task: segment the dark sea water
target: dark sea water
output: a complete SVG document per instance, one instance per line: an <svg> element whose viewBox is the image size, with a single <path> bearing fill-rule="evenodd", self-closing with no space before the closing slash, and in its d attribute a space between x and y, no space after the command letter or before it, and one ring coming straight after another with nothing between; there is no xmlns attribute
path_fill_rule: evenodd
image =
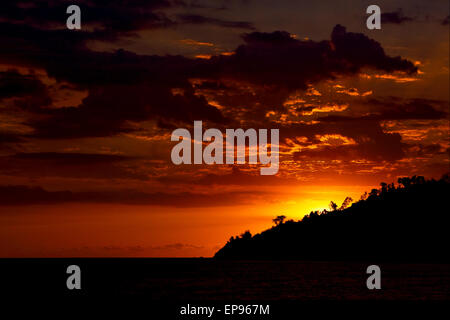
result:
<svg viewBox="0 0 450 320"><path fill-rule="evenodd" d="M450 300L450 264L398 263L319 262L293 261L218 261L211 259L12 259L1 259L0 266L2 287L12 293L21 294L67 294L66 281L67 276L66 271L67 266L73 264L79 265L82 271L82 294L88 296L143 296L152 301L235 301L250 300L271 301L290 300L294 301L329 300ZM381 290L368 290L366 286L366 267L371 264L378 264L381 269Z"/></svg>
<svg viewBox="0 0 450 320"><path fill-rule="evenodd" d="M435 300L450 299L450 265L412 264L380 264L382 275L381 290L368 290L366 284L367 275L366 270L368 264L341 262L308 262L286 261L278 262L256 261L242 261L222 262L187 260L176 262L156 262L150 269L154 270L133 281L123 282L122 293L150 295L156 299L168 299L176 297L182 300L293 300L324 299L343 300L364 299L388 299L405 300L428 299Z"/></svg>

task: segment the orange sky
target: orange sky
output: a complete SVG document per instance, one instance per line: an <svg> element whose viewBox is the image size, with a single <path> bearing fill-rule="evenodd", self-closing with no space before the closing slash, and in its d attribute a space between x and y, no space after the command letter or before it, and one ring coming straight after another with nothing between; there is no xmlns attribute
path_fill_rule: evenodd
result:
<svg viewBox="0 0 450 320"><path fill-rule="evenodd" d="M170 208L158 206L92 204L36 205L21 207L3 207L4 211L0 217L0 249L4 256L18 257L89 256L135 256L144 257L148 256L161 257L212 256L231 236L249 230L253 233L263 231L272 225L272 220L278 213L297 220L310 211L328 208L329 198L341 203L347 195L357 199L360 194L370 187L362 186L329 188L333 191L326 191L321 187L311 188L303 195L286 197L286 200L266 205L226 206L207 208Z"/></svg>
<svg viewBox="0 0 450 320"><path fill-rule="evenodd" d="M392 13L382 18L382 30L366 30L364 5L353 1L325 1L320 4L264 1L223 1L199 3L158 0L142 5L112 1L108 9L82 0L82 10L93 13L84 19L82 31L67 31L60 13L65 3L40 1L21 6L7 0L0 15L0 166L0 257L105 256L136 256L169 257L211 256L231 237L246 231L259 232L271 226L273 217L282 214L295 221L311 211L327 208L330 200L340 204L348 195L355 200L381 182L396 182L398 177L416 175L438 178L449 170L449 52L448 1L379 1L382 12ZM260 176L259 165L173 165L170 158L172 129L192 127L194 120L202 120L205 128L276 128L280 130L280 170L276 176Z"/></svg>

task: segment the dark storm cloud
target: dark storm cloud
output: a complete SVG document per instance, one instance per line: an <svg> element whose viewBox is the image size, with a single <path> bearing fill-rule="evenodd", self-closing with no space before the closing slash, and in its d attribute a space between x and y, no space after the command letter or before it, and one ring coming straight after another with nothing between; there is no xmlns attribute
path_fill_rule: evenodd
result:
<svg viewBox="0 0 450 320"><path fill-rule="evenodd" d="M412 99L404 101L399 98L392 97L390 98L386 98L382 100L378 99L368 99L367 104L372 107L372 114L365 116L367 118L382 120L406 120L408 119L423 120L446 119L448 115L448 103L442 101L438 101L422 99Z"/></svg>
<svg viewBox="0 0 450 320"><path fill-rule="evenodd" d="M49 191L39 187L19 185L8 185L4 186L0 186L0 206L17 205L50 204L56 204L72 202L83 203L105 203L120 204L143 205L153 205L188 208L189 207L203 207L226 206L241 204L248 204L255 200L256 196L251 192L225 192L218 194L197 194L188 192L174 193L173 194L160 192L156 193L147 193L140 191L128 190L96 192Z"/></svg>
<svg viewBox="0 0 450 320"><path fill-rule="evenodd" d="M265 88L256 95L246 95L241 107L245 111L239 115L259 120L267 108L279 106L293 90L304 89L311 83L333 78L337 75L353 75L365 67L388 72L399 71L414 73L418 70L410 61L397 57L388 57L379 43L362 34L347 32L345 28L338 25L333 30L330 41L304 41L293 38L289 33L280 31L269 33L252 32L243 36L245 43L237 48L233 56L215 56L210 59L191 59L179 56L158 56L140 55L122 50L114 52L100 52L92 51L86 47L86 41L95 38L95 32L72 32L65 30L44 30L22 25L5 24L0 30L0 39L5 45L0 52L0 61L45 69L49 76L89 90L89 94L79 106L60 108L39 108L39 116L28 120L27 124L35 129L34 136L45 138L67 138L109 136L133 130L127 123L154 120L163 127L172 128L176 122L189 123L197 119L208 120L219 125L227 123L229 118L237 118L232 112L225 117L220 110L208 104L205 98L196 94L188 79L199 78L214 81L229 79L247 83L252 86ZM173 88L181 89L178 94L173 92Z"/></svg>
<svg viewBox="0 0 450 320"><path fill-rule="evenodd" d="M189 14L178 14L178 21L184 24L215 25L222 27L229 28L234 28L251 30L255 29L254 25L250 22L244 21L231 21L214 18L201 15Z"/></svg>
<svg viewBox="0 0 450 320"><path fill-rule="evenodd" d="M238 82L237 88L230 87L226 90L222 90L215 98L220 104L229 107L222 112L239 112L239 116L249 120L264 120L267 111L282 109L283 103L294 90L306 89L309 84L323 80L333 79L339 75L353 75L366 68L370 68L388 73L398 71L413 74L418 71L411 61L397 57L387 56L379 43L362 34L347 32L344 27L338 25L333 29L331 41L323 41L319 42L298 40L286 32L278 31L271 33L256 32L243 35L245 43L237 48L234 55L227 57L214 57L208 61L210 77L232 79ZM241 82L246 82L252 85L252 90L242 90Z"/></svg>
<svg viewBox="0 0 450 320"><path fill-rule="evenodd" d="M90 84L95 81L99 82L103 78L105 82L106 75L99 72L106 72L104 65L118 60L118 54L110 54L90 51L85 47L86 41L99 38L105 39L110 37L110 35L102 32L92 32L84 31L68 32L68 30L43 30L27 25L0 22L0 39L2 43L2 47L0 51L0 61L5 64L17 65L32 68L42 68L46 70L50 76L54 77L58 80L66 80L76 84ZM91 66L98 66L90 72L89 71ZM97 64L103 60L103 64ZM111 81L115 81L114 77Z"/></svg>
<svg viewBox="0 0 450 320"><path fill-rule="evenodd" d="M10 157L17 159L36 160L45 160L54 162L60 162L65 164L80 165L78 164L91 163L100 164L116 162L120 161L131 160L132 158L120 155L110 154L98 154L76 153L69 153L47 152L41 152L37 153L18 153Z"/></svg>
<svg viewBox="0 0 450 320"><path fill-rule="evenodd" d="M0 12L0 19L15 23L21 23L36 27L43 28L57 27L64 28L68 15L66 12L67 7L74 4L78 5L81 9L83 25L92 26L111 33L117 33L134 31L146 29L165 27L174 23L160 10L184 4L180 1L158 0L150 0L146 1L138 0L130 0L126 1L116 0L102 0L98 1L80 0L73 1L69 0L53 0L22 1L6 0L2 2L2 9Z"/></svg>
<svg viewBox="0 0 450 320"><path fill-rule="evenodd" d="M177 121L185 123L191 123L197 119L207 119L219 123L223 123L227 121L222 115L219 110L209 105L204 97L194 95L192 90L188 90L182 95L173 95L168 87L144 85L129 86L110 86L91 90L89 95L79 107L69 107L50 110L46 113L50 116L46 119L33 121L29 123L36 130L33 136L49 138L73 138L111 135L134 130L125 123L130 120L138 122L150 119L166 121Z"/></svg>
<svg viewBox="0 0 450 320"><path fill-rule="evenodd" d="M0 37L6 45L0 53L0 58L3 62L45 69L50 77L71 83L82 89L89 89L89 95L80 106L57 109L39 110L47 116L32 118L27 122L35 129L36 136L50 138L68 138L94 136L106 136L128 131L125 121L143 121L151 119L163 122L160 118L164 117L166 122L172 120L187 122L199 117L216 122L226 121L217 109L209 105L203 97L194 96L188 77L194 75L199 61L178 56L144 56L121 50L112 53L106 52L95 52L86 48L85 41L96 38L96 32L67 32L67 30L43 30L21 25L4 24L4 28L0 28ZM184 95L173 95L170 90L175 87L187 88ZM36 109L43 107L36 101Z"/></svg>
<svg viewBox="0 0 450 320"><path fill-rule="evenodd" d="M209 9L214 7L203 4L178 0L130 0L126 1L116 0L102 0L98 1L82 0L73 1L69 0L47 1L13 1L7 0L2 2L2 10L0 14L0 20L11 22L15 24L23 24L42 29L59 28L65 28L66 19L69 15L66 12L67 7L74 4L80 6L82 19L82 25L96 30L98 36L109 33L111 38L119 36L136 34L137 31L171 27L184 24L204 24L215 25L227 28L254 29L253 25L249 22L241 21L231 21L194 14L181 14L174 18L170 17L165 11L171 8L184 8L188 13L190 9Z"/></svg>
<svg viewBox="0 0 450 320"><path fill-rule="evenodd" d="M355 143L350 145L324 146L317 149L303 150L294 154L294 159L299 160L309 158L320 158L333 160L350 159L384 160L391 161L400 159L404 157L404 147L406 146L401 140L400 134L396 133L385 133L381 127L378 120L360 117L330 116L321 118L319 123L312 125L296 125L285 129L288 135L309 137L310 144L315 144L321 142L317 139L317 135L336 134L351 138Z"/></svg>
<svg viewBox="0 0 450 320"><path fill-rule="evenodd" d="M219 77L221 75L247 80L253 83L272 84L295 89L305 87L306 83L332 78L334 73L347 74L357 73L361 68L370 67L388 72L395 71L416 72L417 68L409 61L396 57L388 57L379 43L362 34L346 32L345 28L339 25L334 28L331 41L303 41L292 38L288 32L261 33L257 32L244 35L245 44L238 47L235 54L231 56L218 56L206 61L204 59L194 60L177 56L167 57L139 55L122 50L113 53L105 52L93 52L84 46L86 40L92 39L92 33L70 32L63 30L38 30L30 27L7 24L0 27L0 38L7 47L0 54L2 60L12 63L32 64L46 69L50 76L81 85L98 85L112 83L135 83L143 80L163 83L168 85L185 84L188 77L203 76L207 78Z"/></svg>
<svg viewBox="0 0 450 320"><path fill-rule="evenodd" d="M339 59L343 59L351 65L348 66L344 64L348 72L356 72L365 67L371 67L379 70L383 70L387 72L402 71L412 74L417 72L418 68L410 61L399 57L391 57L386 55L380 43L360 33L356 33L346 32L345 28L339 25L334 28L332 35L332 42L335 47L335 58ZM343 67L337 67L338 71Z"/></svg>
<svg viewBox="0 0 450 320"><path fill-rule="evenodd" d="M319 117L316 119L322 123L334 123L354 121L355 123L359 121L370 121L377 123L387 120L433 120L446 119L448 116L448 102L428 99L404 99L397 97L386 97L382 98L364 98L359 100L358 104L362 105L364 109L358 111L365 115L353 116L335 114ZM308 108L303 108L300 110L308 110ZM356 107L355 112L359 109Z"/></svg>
<svg viewBox="0 0 450 320"><path fill-rule="evenodd" d="M93 136L106 136L128 131L125 125L125 121L142 121L163 118L188 122L199 117L216 122L225 122L224 118L217 109L209 105L203 97L194 96L187 77L194 75L198 61L177 56L142 56L121 50L111 53L92 52L82 45L82 38L77 37L73 43L65 39L66 43L62 42L62 31L45 31L24 27L11 27L29 39L20 43L24 50L16 48L10 52L4 51L0 55L10 63L27 64L31 63L36 67L45 68L51 77L77 85L81 88L89 88L89 95L80 106L56 109L40 110L48 116L31 119L28 123L36 129L36 136L51 138L67 138ZM174 95L170 90L175 87L186 88L184 95ZM36 46L32 52L25 51L28 42ZM45 40L36 43L32 42L33 35ZM31 36L22 28L32 31ZM6 36L6 41L15 42ZM42 105L35 105L35 109L39 109ZM14 47L12 42L10 48Z"/></svg>
<svg viewBox="0 0 450 320"><path fill-rule="evenodd" d="M412 144L408 146L408 155L411 157L432 157L436 155L440 155L449 154L449 149L444 147L439 144L432 143L434 144Z"/></svg>
<svg viewBox="0 0 450 320"><path fill-rule="evenodd" d="M74 153L43 152L41 153L20 153L9 156L0 157L0 174L5 175L23 176L31 178L44 176L51 177L85 178L102 179L125 179L148 180L148 176L145 173L137 172L138 159L118 155L98 154Z"/></svg>
<svg viewBox="0 0 450 320"><path fill-rule="evenodd" d="M313 159L332 160L356 160L363 159L373 161L393 161L401 159L405 156L404 148L407 146L401 142L401 136L396 133L392 134L381 134L374 138L366 135L361 136L356 145L326 146L315 149L307 149L294 153L294 160L309 160Z"/></svg>
<svg viewBox="0 0 450 320"><path fill-rule="evenodd" d="M5 132L0 132L0 144L3 143L17 142L20 141L20 140L17 135L4 133Z"/></svg>
<svg viewBox="0 0 450 320"><path fill-rule="evenodd" d="M238 77L236 83L225 90L219 89L214 98L219 104L227 107L221 110L224 115L228 118L238 120L236 125L241 126L238 121L242 119L249 126L254 128L259 127L265 127L266 117L267 112L272 111L276 111L285 112L285 108L283 104L292 90L278 86L251 86L251 90L242 90L242 86L247 85L242 83Z"/></svg>
<svg viewBox="0 0 450 320"><path fill-rule="evenodd" d="M184 184L207 185L245 185L249 186L266 185L289 185L298 183L298 180L292 178L288 178L276 176L265 176L249 174L241 170L237 167L233 167L231 173L223 174L208 173L197 177L193 176L163 176L156 179L160 182L167 184Z"/></svg>
<svg viewBox="0 0 450 320"><path fill-rule="evenodd" d="M346 145L333 147L327 146L316 149L308 149L297 152L294 155L294 159L298 161L307 160L342 160L346 161L364 159L374 161L394 161L403 158L404 152L390 147L388 151L386 147L381 146L376 143L361 143L363 144L348 146ZM388 140L386 142L392 143L392 141Z"/></svg>
<svg viewBox="0 0 450 320"><path fill-rule="evenodd" d="M409 146L402 142L400 134L396 133L385 133L381 127L381 121L392 120L435 120L447 118L448 112L444 110L446 103L442 101L419 99L412 99L406 100L395 97L383 99L371 99L363 100L369 111L360 116L329 115L317 118L319 123L312 125L303 125L287 128L287 135L298 135L308 137L311 144L319 143L315 135L332 134L339 134L353 139L356 143L355 145L326 146L315 149L306 149L293 155L295 159L318 158L342 160L358 159L377 160L385 160L389 161L401 159L405 156L405 151Z"/></svg>
<svg viewBox="0 0 450 320"><path fill-rule="evenodd" d="M261 85L272 85L290 89L305 89L307 84L327 79L333 79L336 74L355 74L365 67L381 70L386 72L401 71L414 74L418 69L410 61L397 57L388 57L379 43L362 34L347 32L344 27L337 25L333 30L330 41L323 41L319 42L298 40L293 38L289 33L281 31L269 33L254 32L243 36L245 43L237 48L234 55L226 57L215 57L209 61L211 68L222 75Z"/></svg>
<svg viewBox="0 0 450 320"><path fill-rule="evenodd" d="M51 100L47 88L35 75L21 75L15 70L12 69L4 72L0 72L0 101L9 98L18 98L15 103L24 109L36 109L36 107L41 107L51 105Z"/></svg>
<svg viewBox="0 0 450 320"><path fill-rule="evenodd" d="M391 12L382 12L381 15L381 23L400 24L411 21L415 20L414 18L410 17L404 15L402 10L398 9L397 11Z"/></svg>
<svg viewBox="0 0 450 320"><path fill-rule="evenodd" d="M144 81L169 85L176 85L181 82L185 83L187 74L191 74L196 62L180 56L158 56L138 55L132 52L121 50L110 52L104 52L92 51L86 47L86 42L104 35L103 33L85 31L55 30L43 30L24 25L18 25L7 23L0 23L0 39L3 45L0 51L0 59L2 63L45 69L49 76L61 81L66 81L77 85L82 88L122 83L131 85Z"/></svg>

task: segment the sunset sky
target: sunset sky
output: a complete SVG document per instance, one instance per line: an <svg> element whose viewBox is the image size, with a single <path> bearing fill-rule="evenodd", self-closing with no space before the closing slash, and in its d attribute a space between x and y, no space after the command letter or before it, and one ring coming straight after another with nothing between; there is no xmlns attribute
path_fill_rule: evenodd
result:
<svg viewBox="0 0 450 320"><path fill-rule="evenodd" d="M311 211L326 208L331 200L339 204L349 195L355 200L381 182L396 182L398 177L416 175L438 178L449 170L449 0L423 1L414 0L376 1L382 12L382 30L367 30L366 9L373 1L206 0L94 1L5 1L0 7L0 257L121 256L182 257L211 256L232 236L248 230L254 233L270 227L275 216L282 214L297 220ZM171 132L177 128L192 128L194 120L202 120L204 128L280 129L280 170L276 176L260 176L259 165L174 165L171 161ZM81 30L68 30L66 9L72 3L81 7Z"/></svg>

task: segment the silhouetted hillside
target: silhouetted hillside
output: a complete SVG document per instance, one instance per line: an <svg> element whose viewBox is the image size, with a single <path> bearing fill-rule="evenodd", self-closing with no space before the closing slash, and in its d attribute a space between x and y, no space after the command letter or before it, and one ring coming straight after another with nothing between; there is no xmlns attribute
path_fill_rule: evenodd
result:
<svg viewBox="0 0 450 320"><path fill-rule="evenodd" d="M450 211L450 178L448 174L439 180L427 180L420 176L398 179L398 185L382 183L380 189L374 189L369 193L362 196L361 200L349 206L351 199L347 199L340 208L332 202L330 211L312 212L300 221L284 221L284 216L280 216L273 220L277 226L253 236L248 232L230 239L226 245L215 254L215 258L228 259L291 259L314 260L361 260L372 259L402 261L449 261L449 257Z"/></svg>

